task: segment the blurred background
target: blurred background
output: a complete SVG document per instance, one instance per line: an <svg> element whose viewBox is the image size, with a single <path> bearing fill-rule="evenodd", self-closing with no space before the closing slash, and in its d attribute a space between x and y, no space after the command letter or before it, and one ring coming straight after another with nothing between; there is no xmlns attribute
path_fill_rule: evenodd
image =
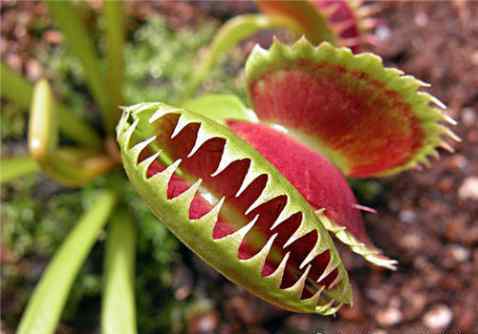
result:
<svg viewBox="0 0 478 334"><path fill-rule="evenodd" d="M382 56L386 65L396 67L432 85L429 91L449 106L448 114L460 123L453 129L463 141L454 145L455 153L440 151L442 157L425 170L408 172L389 179L356 181L352 184L360 203L376 208L379 214L365 216L370 237L387 255L400 261L397 272L384 271L371 266L345 249L341 250L353 283L354 307L341 309L336 317L295 314L276 309L229 282L212 269L205 265L153 218L137 197L131 194L131 202L138 220L138 243L135 290L139 333L289 333L366 334L478 333L478 19L478 1L396 1L378 2L377 25L373 32L377 44L366 48ZM130 103L174 99L180 88L191 79L191 69L222 23L238 14L256 11L255 3L246 1L129 1L126 7L128 18L125 51L125 98ZM90 186L76 192L61 186L42 175L33 174L1 186L1 333L13 333L32 290L49 260L73 226L89 196ZM53 87L76 112L98 125L100 120L84 81L81 66L65 47L62 34L53 27L46 7L42 2L1 0L1 26L0 55L3 62L32 81L46 76ZM94 247L74 285L57 333L98 333L101 296L101 281L104 245L101 240ZM272 40L273 32L261 32L234 49L208 77L202 91L232 93L245 98L242 71L246 57L256 42L268 47ZM2 98L0 118L3 157L26 152L27 114L18 112L18 106ZM99 0L84 2L88 10L85 15L93 37L98 39L96 27L102 24L97 15L103 4ZM94 181L96 185L106 181L100 178Z"/></svg>

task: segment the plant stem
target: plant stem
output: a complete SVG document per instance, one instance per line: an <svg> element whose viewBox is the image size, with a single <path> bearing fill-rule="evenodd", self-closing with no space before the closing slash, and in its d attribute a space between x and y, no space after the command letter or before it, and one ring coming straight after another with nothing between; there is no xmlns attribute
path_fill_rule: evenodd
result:
<svg viewBox="0 0 478 334"><path fill-rule="evenodd" d="M115 126L121 115L121 112L119 108L123 102L123 92L122 92L124 77L124 55L123 51L124 47L124 35L125 31L123 10L124 10L122 1L104 1L104 14L106 33L106 64L108 85L113 109L112 114L113 121Z"/></svg>
<svg viewBox="0 0 478 334"><path fill-rule="evenodd" d="M101 63L92 40L90 38L88 32L76 10L76 6L70 1L64 1L46 0L49 13L58 27L59 27L64 35L65 40L72 51L79 59L82 65L88 85L101 110L105 127L111 133L116 125L115 120L114 113L106 83L103 79L103 73Z"/></svg>
<svg viewBox="0 0 478 334"><path fill-rule="evenodd" d="M206 55L200 63L190 82L187 86L183 94L183 101L188 99L194 96L199 86L208 75L212 69L228 51L235 47L240 42L262 29L266 29L284 27L300 33L301 29L295 23L288 19L283 17L271 17L255 14L237 16L225 23L219 30L209 48Z"/></svg>
<svg viewBox="0 0 478 334"><path fill-rule="evenodd" d="M106 274L104 285L102 311L102 334L114 334L118 333L131 334L136 333L135 299L134 294L135 248L136 238L136 227L129 213L125 210L120 210L112 217L106 243L105 270Z"/></svg>
<svg viewBox="0 0 478 334"><path fill-rule="evenodd" d="M81 118L75 114L67 110L64 106L57 103L56 107L59 120L59 126L61 131L70 138L83 145L92 148L101 148L101 140L95 130L91 127ZM33 85L20 75L11 69L6 65L0 62L0 75L2 83L1 95L6 98L17 104L20 109L24 111L29 111L33 93Z"/></svg>
<svg viewBox="0 0 478 334"><path fill-rule="evenodd" d="M96 197L93 205L81 218L76 226L61 246L48 266L39 283L35 289L21 320L16 334L49 334L54 332L73 282L79 270L102 228L106 222L114 206L116 198L115 193L108 191L101 191Z"/></svg>

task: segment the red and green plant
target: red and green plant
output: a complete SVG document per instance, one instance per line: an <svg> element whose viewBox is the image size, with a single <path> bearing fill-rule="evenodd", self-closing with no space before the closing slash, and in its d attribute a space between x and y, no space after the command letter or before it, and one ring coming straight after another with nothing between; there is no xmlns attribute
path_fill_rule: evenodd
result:
<svg viewBox="0 0 478 334"><path fill-rule="evenodd" d="M122 166L132 184L160 221L194 252L226 277L273 304L292 311L331 315L353 299L347 271L333 242L334 237L373 264L394 269L397 261L386 258L368 239L360 213L364 208L358 204L345 178L379 177L393 174L428 163L429 157L438 154L437 147L449 148L443 137L457 138L443 123L454 123L440 108L442 104L437 99L421 90L426 84L398 70L384 67L379 57L369 53L353 54L349 48L338 48L322 40L340 43L349 38L349 32L329 28L333 38L313 37L313 45L304 37L290 47L276 40L268 50L256 47L246 63L246 85L250 109L235 96L209 95L191 99L200 83L220 56L252 31L283 24L311 37L314 30L300 14L287 16L266 0L258 3L265 13L280 13L262 17L251 16L234 19L220 31L209 53L177 107L160 102L143 103L124 108L122 117L118 108L122 104L123 24L122 8L118 2L104 2L107 51L105 62L100 60L73 4L48 1L49 12L83 65L87 83L102 113L104 138L55 99L47 82L42 80L33 87L2 64L2 95L24 106L30 105L29 149L32 156L2 162L2 182L39 168L60 184L77 187L87 184L96 177ZM49 265L31 299L18 329L18 333L50 333L54 331L75 276L102 228L109 220L105 263L106 273L101 329L106 333L115 333L119 329L135 333L134 274L135 225L127 210L114 209L127 202L122 196L121 187L113 182L98 192L95 204L82 218ZM323 30L350 14L343 3L329 5L329 1L318 1L320 11L306 12L317 17L324 11L329 15L313 21ZM59 131L77 142L73 147L58 147ZM311 3L303 2L293 13L302 13ZM242 23L251 28L247 34L239 34ZM119 150L113 139L115 126Z"/></svg>

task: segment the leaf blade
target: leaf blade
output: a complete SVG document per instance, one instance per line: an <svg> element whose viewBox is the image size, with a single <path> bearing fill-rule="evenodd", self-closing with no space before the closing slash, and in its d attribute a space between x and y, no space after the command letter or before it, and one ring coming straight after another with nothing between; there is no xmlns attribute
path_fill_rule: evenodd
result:
<svg viewBox="0 0 478 334"><path fill-rule="evenodd" d="M125 210L120 210L112 217L106 243L105 268L106 274L103 293L101 325L103 334L112 334L119 333L132 334L136 333L136 324L134 286L135 251L136 235L136 227L130 214Z"/></svg>
<svg viewBox="0 0 478 334"><path fill-rule="evenodd" d="M45 271L40 281L34 291L24 312L17 331L18 334L46 334L53 333L59 320L70 289L77 274L80 268L103 226L106 222L115 204L115 194L109 191L103 191L98 193L94 204L80 219L78 223L57 252Z"/></svg>

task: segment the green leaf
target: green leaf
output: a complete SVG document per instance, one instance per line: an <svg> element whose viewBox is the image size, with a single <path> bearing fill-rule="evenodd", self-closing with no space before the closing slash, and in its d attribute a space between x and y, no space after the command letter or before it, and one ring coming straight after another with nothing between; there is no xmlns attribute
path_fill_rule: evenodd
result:
<svg viewBox="0 0 478 334"><path fill-rule="evenodd" d="M65 38L66 42L72 51L79 59L82 65L86 78L88 84L94 97L101 109L104 123L108 131L113 131L115 124L114 110L110 100L109 92L107 88L107 82L103 80L103 75L102 66L93 42L90 38L87 30L77 12L76 5L69 0L65 1L46 0L48 7L48 11L54 22L61 30Z"/></svg>
<svg viewBox="0 0 478 334"><path fill-rule="evenodd" d="M112 218L109 229L106 244L105 270L106 274L104 284L102 307L102 334L114 334L118 333L131 334L136 333L136 323L134 291L135 261L136 226L129 213L125 210L119 210Z"/></svg>
<svg viewBox="0 0 478 334"><path fill-rule="evenodd" d="M257 117L253 111L245 106L239 98L233 95L219 94L212 94L210 95L205 95L188 101L184 103L183 108L203 115L219 123L223 124L226 119L244 120L252 122L257 122Z"/></svg>
<svg viewBox="0 0 478 334"><path fill-rule="evenodd" d="M47 334L54 333L73 282L85 259L112 211L116 197L114 193L107 191L102 191L96 195L94 205L90 207L64 242L46 269L29 302L18 327L17 334Z"/></svg>
<svg viewBox="0 0 478 334"><path fill-rule="evenodd" d="M39 171L39 167L36 161L29 157L14 157L16 158L2 159L0 162L1 165L0 170L0 183L8 182L19 177Z"/></svg>
<svg viewBox="0 0 478 334"><path fill-rule="evenodd" d="M185 90L184 97L188 98L194 95L201 82L206 78L214 66L220 61L223 56L240 42L249 37L260 30L281 27L285 27L297 32L302 31L294 22L284 17L270 17L262 15L251 15L245 15L237 16L225 23L218 32L208 49L207 53L198 66L193 78Z"/></svg>
<svg viewBox="0 0 478 334"><path fill-rule="evenodd" d="M213 267L231 280L273 304L293 311L332 314L343 304L351 302L351 290L346 271L329 234L312 208L297 190L266 160L254 149L224 126L196 113L159 103L145 103L126 108L117 128L117 136L121 149L124 167L131 182L162 223L192 250ZM317 235L319 241L304 245L311 248L307 256L310 262L326 252L328 258L317 271L323 277L335 271L334 284L314 291L311 298L302 298L309 270L293 266L287 269L283 266L272 275L265 277L262 270L270 253L273 258L288 246L273 246L276 235L267 238L267 244L253 257L246 260L239 258L239 248L249 230L255 226L255 220L246 215L256 207L278 198L285 198L285 204L275 222L282 223L294 217L299 218L298 227L285 236L290 245L307 235ZM252 199L253 203L243 208L237 205L234 194L224 193L224 186L228 186L228 182L238 182L237 188L244 189L265 176L267 180L259 192ZM218 184L214 178L230 165L249 161L247 169L237 173L243 175L230 175ZM213 232L220 216L238 228L234 232L223 237L214 237ZM197 209L203 195L211 200L220 198L208 213L198 218L191 218L191 213ZM295 277L302 277L288 289L280 289L283 274L292 272ZM223 143L221 147L217 146L205 148L201 153L204 160L194 161L194 149L209 143ZM188 138L188 142L182 142L175 145L171 140L177 133L180 138ZM191 185L179 194L173 195L185 182ZM181 135L181 129L193 129L198 126L197 131ZM151 168L158 170L152 177ZM290 258L296 258L293 251ZM311 282L321 282L315 278ZM199 201L193 206L194 200ZM166 168L161 170L161 164Z"/></svg>
<svg viewBox="0 0 478 334"><path fill-rule="evenodd" d="M27 111L29 110L33 93L33 85L28 81L17 73L11 70L7 65L0 63L0 76L2 83L1 95L18 105L22 110ZM59 126L61 131L66 135L77 142L89 147L101 147L101 141L95 130L92 128L74 113L68 111L64 106L58 104L56 105L59 121Z"/></svg>
<svg viewBox="0 0 478 334"><path fill-rule="evenodd" d="M2 96L15 102L21 107L26 108L29 106L33 90L31 84L20 75L14 71L10 69L7 65L0 61L0 77L2 82L1 93Z"/></svg>
<svg viewBox="0 0 478 334"><path fill-rule="evenodd" d="M123 14L123 2L121 0L117 1L105 1L103 6L106 34L106 64L108 85L113 109L114 124L118 121L121 115L119 107L123 102L123 97L124 67L124 50L125 18Z"/></svg>

